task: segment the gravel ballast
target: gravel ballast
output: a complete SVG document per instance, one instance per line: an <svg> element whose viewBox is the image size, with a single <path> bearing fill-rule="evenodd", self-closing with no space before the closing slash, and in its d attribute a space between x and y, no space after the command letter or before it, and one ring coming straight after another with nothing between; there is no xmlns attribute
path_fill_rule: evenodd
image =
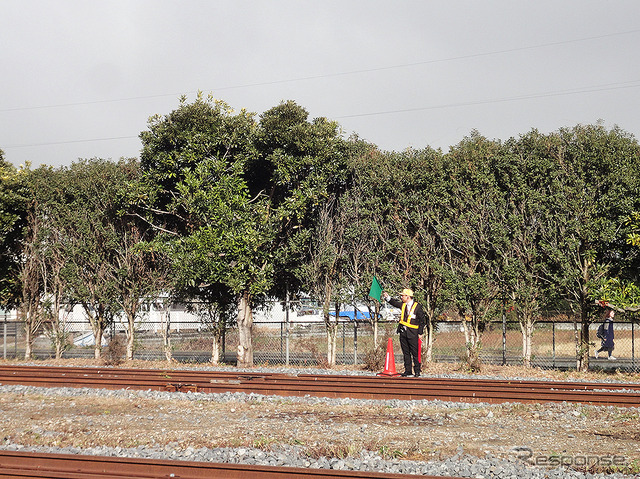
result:
<svg viewBox="0 0 640 479"><path fill-rule="evenodd" d="M640 478L640 474L579 472L572 467L618 460L621 466L640 465L640 409L625 408L563 404L532 405L514 404L470 404L439 401L389 401L303 397L280 397L238 393L209 394L172 392L0 386L1 449L80 454L332 469L483 478ZM298 373L293 369L255 368L250 371ZM304 369L298 372L322 374L321 370Z"/></svg>

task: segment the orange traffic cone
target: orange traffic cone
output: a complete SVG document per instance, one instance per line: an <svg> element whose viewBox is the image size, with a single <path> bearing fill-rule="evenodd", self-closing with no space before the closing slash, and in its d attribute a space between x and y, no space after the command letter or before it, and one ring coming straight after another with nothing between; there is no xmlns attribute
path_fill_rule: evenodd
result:
<svg viewBox="0 0 640 479"><path fill-rule="evenodd" d="M400 376L396 371L394 355L393 348L393 343L392 338L388 338L388 343L385 362L384 371L377 374L384 376Z"/></svg>

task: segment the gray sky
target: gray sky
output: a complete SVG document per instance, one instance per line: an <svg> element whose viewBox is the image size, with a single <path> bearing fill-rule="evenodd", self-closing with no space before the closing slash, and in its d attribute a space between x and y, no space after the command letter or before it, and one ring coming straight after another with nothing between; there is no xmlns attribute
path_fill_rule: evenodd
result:
<svg viewBox="0 0 640 479"><path fill-rule="evenodd" d="M79 158L138 157L141 147L138 137L151 115L171 113L183 93L192 101L199 89L237 108L260 113L290 98L308 110L311 117L323 116L340 122L346 135L354 133L386 150L432 147L447 150L475 129L489 138L505 140L536 128L545 133L566 127L603 121L606 127L616 125L638 137L640 133L640 2L636 0L485 0L338 0L334 1L252 0L169 1L165 0L0 0L0 148L12 164L69 165Z"/></svg>

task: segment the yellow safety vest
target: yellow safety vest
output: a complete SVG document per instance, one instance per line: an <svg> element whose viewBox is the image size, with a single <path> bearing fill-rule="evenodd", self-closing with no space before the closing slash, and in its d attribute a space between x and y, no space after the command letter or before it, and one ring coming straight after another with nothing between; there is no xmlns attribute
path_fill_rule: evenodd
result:
<svg viewBox="0 0 640 479"><path fill-rule="evenodd" d="M410 317L414 312L417 306L417 302L414 301L408 315L405 315L406 303L402 304L400 323L401 324L410 328L414 329L418 329L419 325L410 323L411 319Z"/></svg>

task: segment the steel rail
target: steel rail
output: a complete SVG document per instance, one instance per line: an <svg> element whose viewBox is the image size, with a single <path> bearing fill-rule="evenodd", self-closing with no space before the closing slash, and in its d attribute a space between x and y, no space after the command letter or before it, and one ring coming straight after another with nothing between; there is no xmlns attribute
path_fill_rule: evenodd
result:
<svg viewBox="0 0 640 479"><path fill-rule="evenodd" d="M178 377L182 379L188 378L195 381L207 381L212 377L227 378L296 378L327 379L336 378L340 379L347 378L353 381L367 383L377 383L385 379L392 379L403 382L414 380L417 378L403 378L382 376L338 375L329 375L293 374L261 372L250 373L235 371L217 371L180 369L176 370L156 369L97 367L43 366L28 366L0 365L0 374L6 372L13 374L24 372L28 374L41 374L48 377L51 373L63 375L89 376L97 374L119 378L133 377L138 378L142 375L149 378L160 378L168 380ZM640 391L640 383L599 382L513 379L496 380L469 378L431 378L427 376L416 379L419 381L428 381L434 384L439 383L450 385L495 385L496 381L516 387L528 387L539 389L592 390L595 389L622 390L633 390Z"/></svg>
<svg viewBox="0 0 640 479"><path fill-rule="evenodd" d="M0 366L0 384L19 384L52 387L59 386L116 389L155 390L210 393L237 392L287 396L315 396L341 398L418 400L423 399L435 399L464 402L522 402L529 403L552 402L564 402L640 407L640 384L554 381L423 378L404 378L380 376L312 375L290 375L275 373L248 373L228 371L163 370L143 369L53 367L45 366Z"/></svg>
<svg viewBox="0 0 640 479"><path fill-rule="evenodd" d="M340 478L345 479L379 478L384 479L415 479L415 475L357 471L345 471L320 469L198 462L161 460L120 457L112 457L41 453L18 451L0 451L0 477L45 479L152 479L173 477L183 479L332 479ZM441 479L441 476L419 476L428 479Z"/></svg>
<svg viewBox="0 0 640 479"><path fill-rule="evenodd" d="M142 375L149 378L161 378L166 381L177 377L197 381L208 381L211 377L256 379L263 378L310 378L314 380L328 378L348 379L356 382L375 383L390 379L403 382L415 380L446 384L467 385L493 385L497 382L508 384L515 387L529 387L540 389L590 390L597 389L620 390L633 390L640 391L640 383L599 382L543 380L534 380L510 379L496 380L469 378L441 378L433 377L409 378L363 375L335 375L331 374L323 375L275 373L263 372L219 371L179 369L175 370L155 369L95 367L45 366L0 365L0 376L4 372L10 374L25 373L46 376L51 374L85 376L98 374L106 377L110 375L117 378L124 378L129 377L138 378Z"/></svg>

